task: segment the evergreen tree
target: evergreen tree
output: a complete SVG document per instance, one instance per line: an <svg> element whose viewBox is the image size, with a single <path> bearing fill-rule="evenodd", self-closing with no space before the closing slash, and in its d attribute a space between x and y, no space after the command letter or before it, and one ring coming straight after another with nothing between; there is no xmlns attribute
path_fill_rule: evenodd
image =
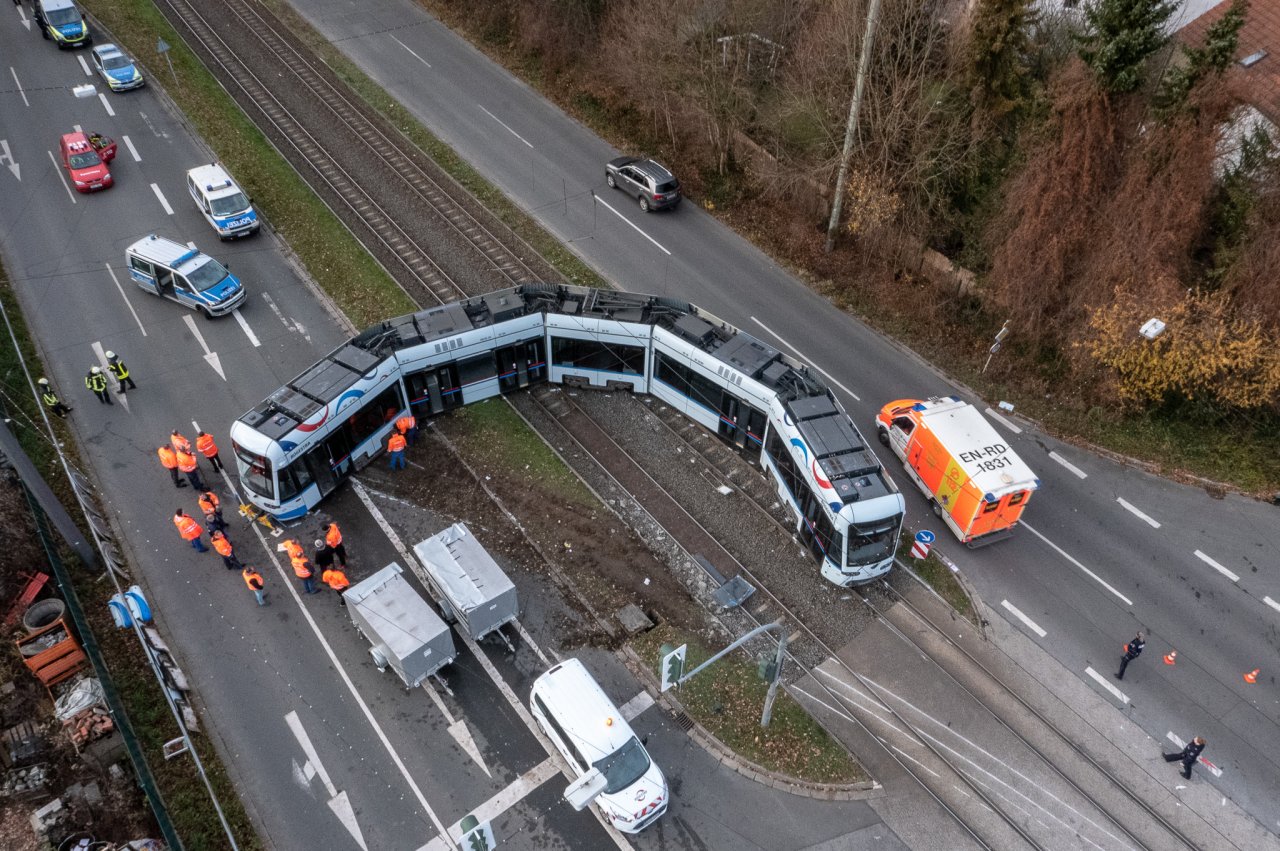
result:
<svg viewBox="0 0 1280 851"><path fill-rule="evenodd" d="M1028 94L1027 57L1030 51L1030 28L1035 22L1036 14L1030 7L1034 0L980 0L974 15L966 53L967 74L971 97L976 107L998 120L1016 110Z"/></svg>
<svg viewBox="0 0 1280 851"><path fill-rule="evenodd" d="M1147 59L1169 41L1164 26L1177 5L1175 0L1097 0L1085 8L1086 31L1077 37L1080 55L1093 71L1102 89L1112 93L1125 93L1137 89L1144 81L1144 66Z"/></svg>
<svg viewBox="0 0 1280 851"><path fill-rule="evenodd" d="M1245 22L1249 6L1248 0L1235 0L1226 13L1207 29L1203 46L1195 48L1183 47L1184 63L1169 72L1155 98L1155 104L1161 117L1166 118L1182 109L1191 90L1204 78L1222 75L1233 61L1238 47L1239 33Z"/></svg>

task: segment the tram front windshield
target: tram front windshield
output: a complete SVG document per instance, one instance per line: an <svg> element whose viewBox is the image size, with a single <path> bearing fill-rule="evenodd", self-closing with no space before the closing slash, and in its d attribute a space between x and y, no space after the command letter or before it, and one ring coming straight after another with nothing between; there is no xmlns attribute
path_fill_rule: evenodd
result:
<svg viewBox="0 0 1280 851"><path fill-rule="evenodd" d="M851 524L848 528L848 546L846 556L846 564L851 567L858 567L876 564L891 557L895 549L897 534L903 519L902 513L884 520L860 524Z"/></svg>
<svg viewBox="0 0 1280 851"><path fill-rule="evenodd" d="M269 500L275 500L275 489L272 471L271 462L265 457L249 451L240 446L233 441L233 447L241 480L247 489L259 496Z"/></svg>

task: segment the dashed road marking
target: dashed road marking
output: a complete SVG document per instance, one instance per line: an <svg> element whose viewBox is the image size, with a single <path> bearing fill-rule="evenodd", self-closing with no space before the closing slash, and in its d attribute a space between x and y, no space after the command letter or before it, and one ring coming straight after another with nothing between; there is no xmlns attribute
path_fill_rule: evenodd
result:
<svg viewBox="0 0 1280 851"><path fill-rule="evenodd" d="M1120 505L1140 519L1147 523L1153 528L1160 528L1161 524L1121 497L1117 497L1117 501Z"/></svg>
<svg viewBox="0 0 1280 851"><path fill-rule="evenodd" d="M782 337L752 315L751 320L793 352L798 357L807 363L856 401L861 402L861 398L837 380L829 373L806 356Z"/></svg>
<svg viewBox="0 0 1280 851"><path fill-rule="evenodd" d="M1280 603L1268 596L1263 597L1263 602L1267 605L1280 612Z"/></svg>
<svg viewBox="0 0 1280 851"><path fill-rule="evenodd" d="M1022 429L1014 423L988 406L984 412L992 418L999 422L1014 433L1018 434L1022 433Z"/></svg>
<svg viewBox="0 0 1280 851"><path fill-rule="evenodd" d="M77 58L86 76L92 76L92 71L84 58L83 54L78 54Z"/></svg>
<svg viewBox="0 0 1280 851"><path fill-rule="evenodd" d="M1199 559L1213 568L1234 583L1239 581L1239 576L1222 565L1206 554L1199 550L1195 550L1194 555Z"/></svg>
<svg viewBox="0 0 1280 851"><path fill-rule="evenodd" d="M1126 705L1130 703L1130 698L1117 687L1108 681L1091 667L1086 667L1086 673L1105 689Z"/></svg>
<svg viewBox="0 0 1280 851"><path fill-rule="evenodd" d="M1038 537L1091 578L1100 584L1107 590L1121 600L1128 606L1133 606L1132 601L1060 547L1023 521L1020 525Z"/></svg>
<svg viewBox="0 0 1280 851"><path fill-rule="evenodd" d="M174 212L157 183L151 183L150 185L167 215L174 215Z"/></svg>
<svg viewBox="0 0 1280 851"><path fill-rule="evenodd" d="M16 73L16 69L11 66L11 71L16 87L26 106L30 107L29 101Z"/></svg>
<svg viewBox="0 0 1280 851"><path fill-rule="evenodd" d="M429 68L433 67L427 61L393 35L389 37L398 44L415 58L427 67Z"/></svg>
<svg viewBox="0 0 1280 851"><path fill-rule="evenodd" d="M618 211L593 192L592 196L596 202L603 206L625 223L667 255L672 257L672 253L638 226L629 220Z"/></svg>
<svg viewBox="0 0 1280 851"><path fill-rule="evenodd" d="M1201 764L1216 777L1221 778L1223 774L1223 770L1202 756L1196 760ZM1165 735L1180 751L1185 748L1185 742L1182 740L1171 731Z"/></svg>
<svg viewBox="0 0 1280 851"><path fill-rule="evenodd" d="M1048 456L1056 462L1081 479L1087 478L1087 474L1071 463L1055 451L1051 451Z"/></svg>
<svg viewBox="0 0 1280 851"><path fill-rule="evenodd" d="M487 109L483 105L477 104L477 106L491 118L528 147L533 149L534 145L524 138L508 125Z"/></svg>
<svg viewBox="0 0 1280 851"><path fill-rule="evenodd" d="M1047 632L1006 599L1002 601L1002 606L1016 617L1026 626L1041 638L1046 637Z"/></svg>
<svg viewBox="0 0 1280 851"><path fill-rule="evenodd" d="M63 174L63 169L51 151L47 151L49 157L64 187L68 193L70 199L73 204L78 202L68 180L67 176Z"/></svg>
<svg viewBox="0 0 1280 851"><path fill-rule="evenodd" d="M121 140L124 142L135 162L141 162L141 157L133 143L128 135L122 135Z"/></svg>
<svg viewBox="0 0 1280 851"><path fill-rule="evenodd" d="M114 118L115 113L107 98L105 93L99 93L99 97L108 115Z"/></svg>
<svg viewBox="0 0 1280 851"><path fill-rule="evenodd" d="M233 315L253 346L260 347L261 343L259 339L249 325L247 321L243 316L240 309L238 308L233 311Z"/></svg>
<svg viewBox="0 0 1280 851"><path fill-rule="evenodd" d="M110 264L104 264L122 298L125 302L138 325L143 337L147 336L147 332L134 308L125 293Z"/></svg>

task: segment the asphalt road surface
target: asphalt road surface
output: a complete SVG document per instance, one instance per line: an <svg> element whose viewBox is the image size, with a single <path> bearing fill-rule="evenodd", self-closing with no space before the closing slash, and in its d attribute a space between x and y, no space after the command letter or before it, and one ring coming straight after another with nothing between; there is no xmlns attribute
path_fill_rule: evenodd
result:
<svg viewBox="0 0 1280 851"><path fill-rule="evenodd" d="M1203 777L1274 831L1280 824L1280 706L1273 677L1280 647L1280 568L1273 554L1280 540L1277 508L1239 497L1215 498L1203 490L1167 482L1061 443L1007 417L996 426L1041 477L1042 487L1026 513L1027 524L1014 539L974 552L958 546L932 517L919 491L907 491L909 525L932 529L984 599L1117 709L1157 739L1203 735L1211 742L1206 755L1225 770L1222 777ZM618 152L441 25L410 0L390 0L375 7L349 0L290 0L294 7L441 138L611 281L626 289L685 298L817 367L868 435L877 408L891 399L963 393L944 373L832 307L760 252L688 202L675 212L644 215L632 200L604 185L604 163ZM1112 678L1122 647L1139 627L1148 631L1148 650L1118 684ZM1247 685L1242 674L1260 666L1264 672L1258 685ZM1177 665L1162 665L1161 656L1176 647ZM900 465L887 451L880 455L892 473Z"/></svg>

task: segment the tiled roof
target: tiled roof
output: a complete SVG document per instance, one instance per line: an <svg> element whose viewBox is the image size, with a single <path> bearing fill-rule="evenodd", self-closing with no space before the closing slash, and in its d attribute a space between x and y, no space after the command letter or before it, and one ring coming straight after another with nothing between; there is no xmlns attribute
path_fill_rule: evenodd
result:
<svg viewBox="0 0 1280 851"><path fill-rule="evenodd" d="M1248 100L1273 122L1280 124L1280 3L1275 0L1252 0L1240 33L1236 61L1228 73L1241 84ZM1177 31L1175 38L1189 46L1202 46L1208 28L1220 19L1231 6L1231 0L1224 0ZM1266 56L1246 67L1240 66L1239 60L1264 51Z"/></svg>

